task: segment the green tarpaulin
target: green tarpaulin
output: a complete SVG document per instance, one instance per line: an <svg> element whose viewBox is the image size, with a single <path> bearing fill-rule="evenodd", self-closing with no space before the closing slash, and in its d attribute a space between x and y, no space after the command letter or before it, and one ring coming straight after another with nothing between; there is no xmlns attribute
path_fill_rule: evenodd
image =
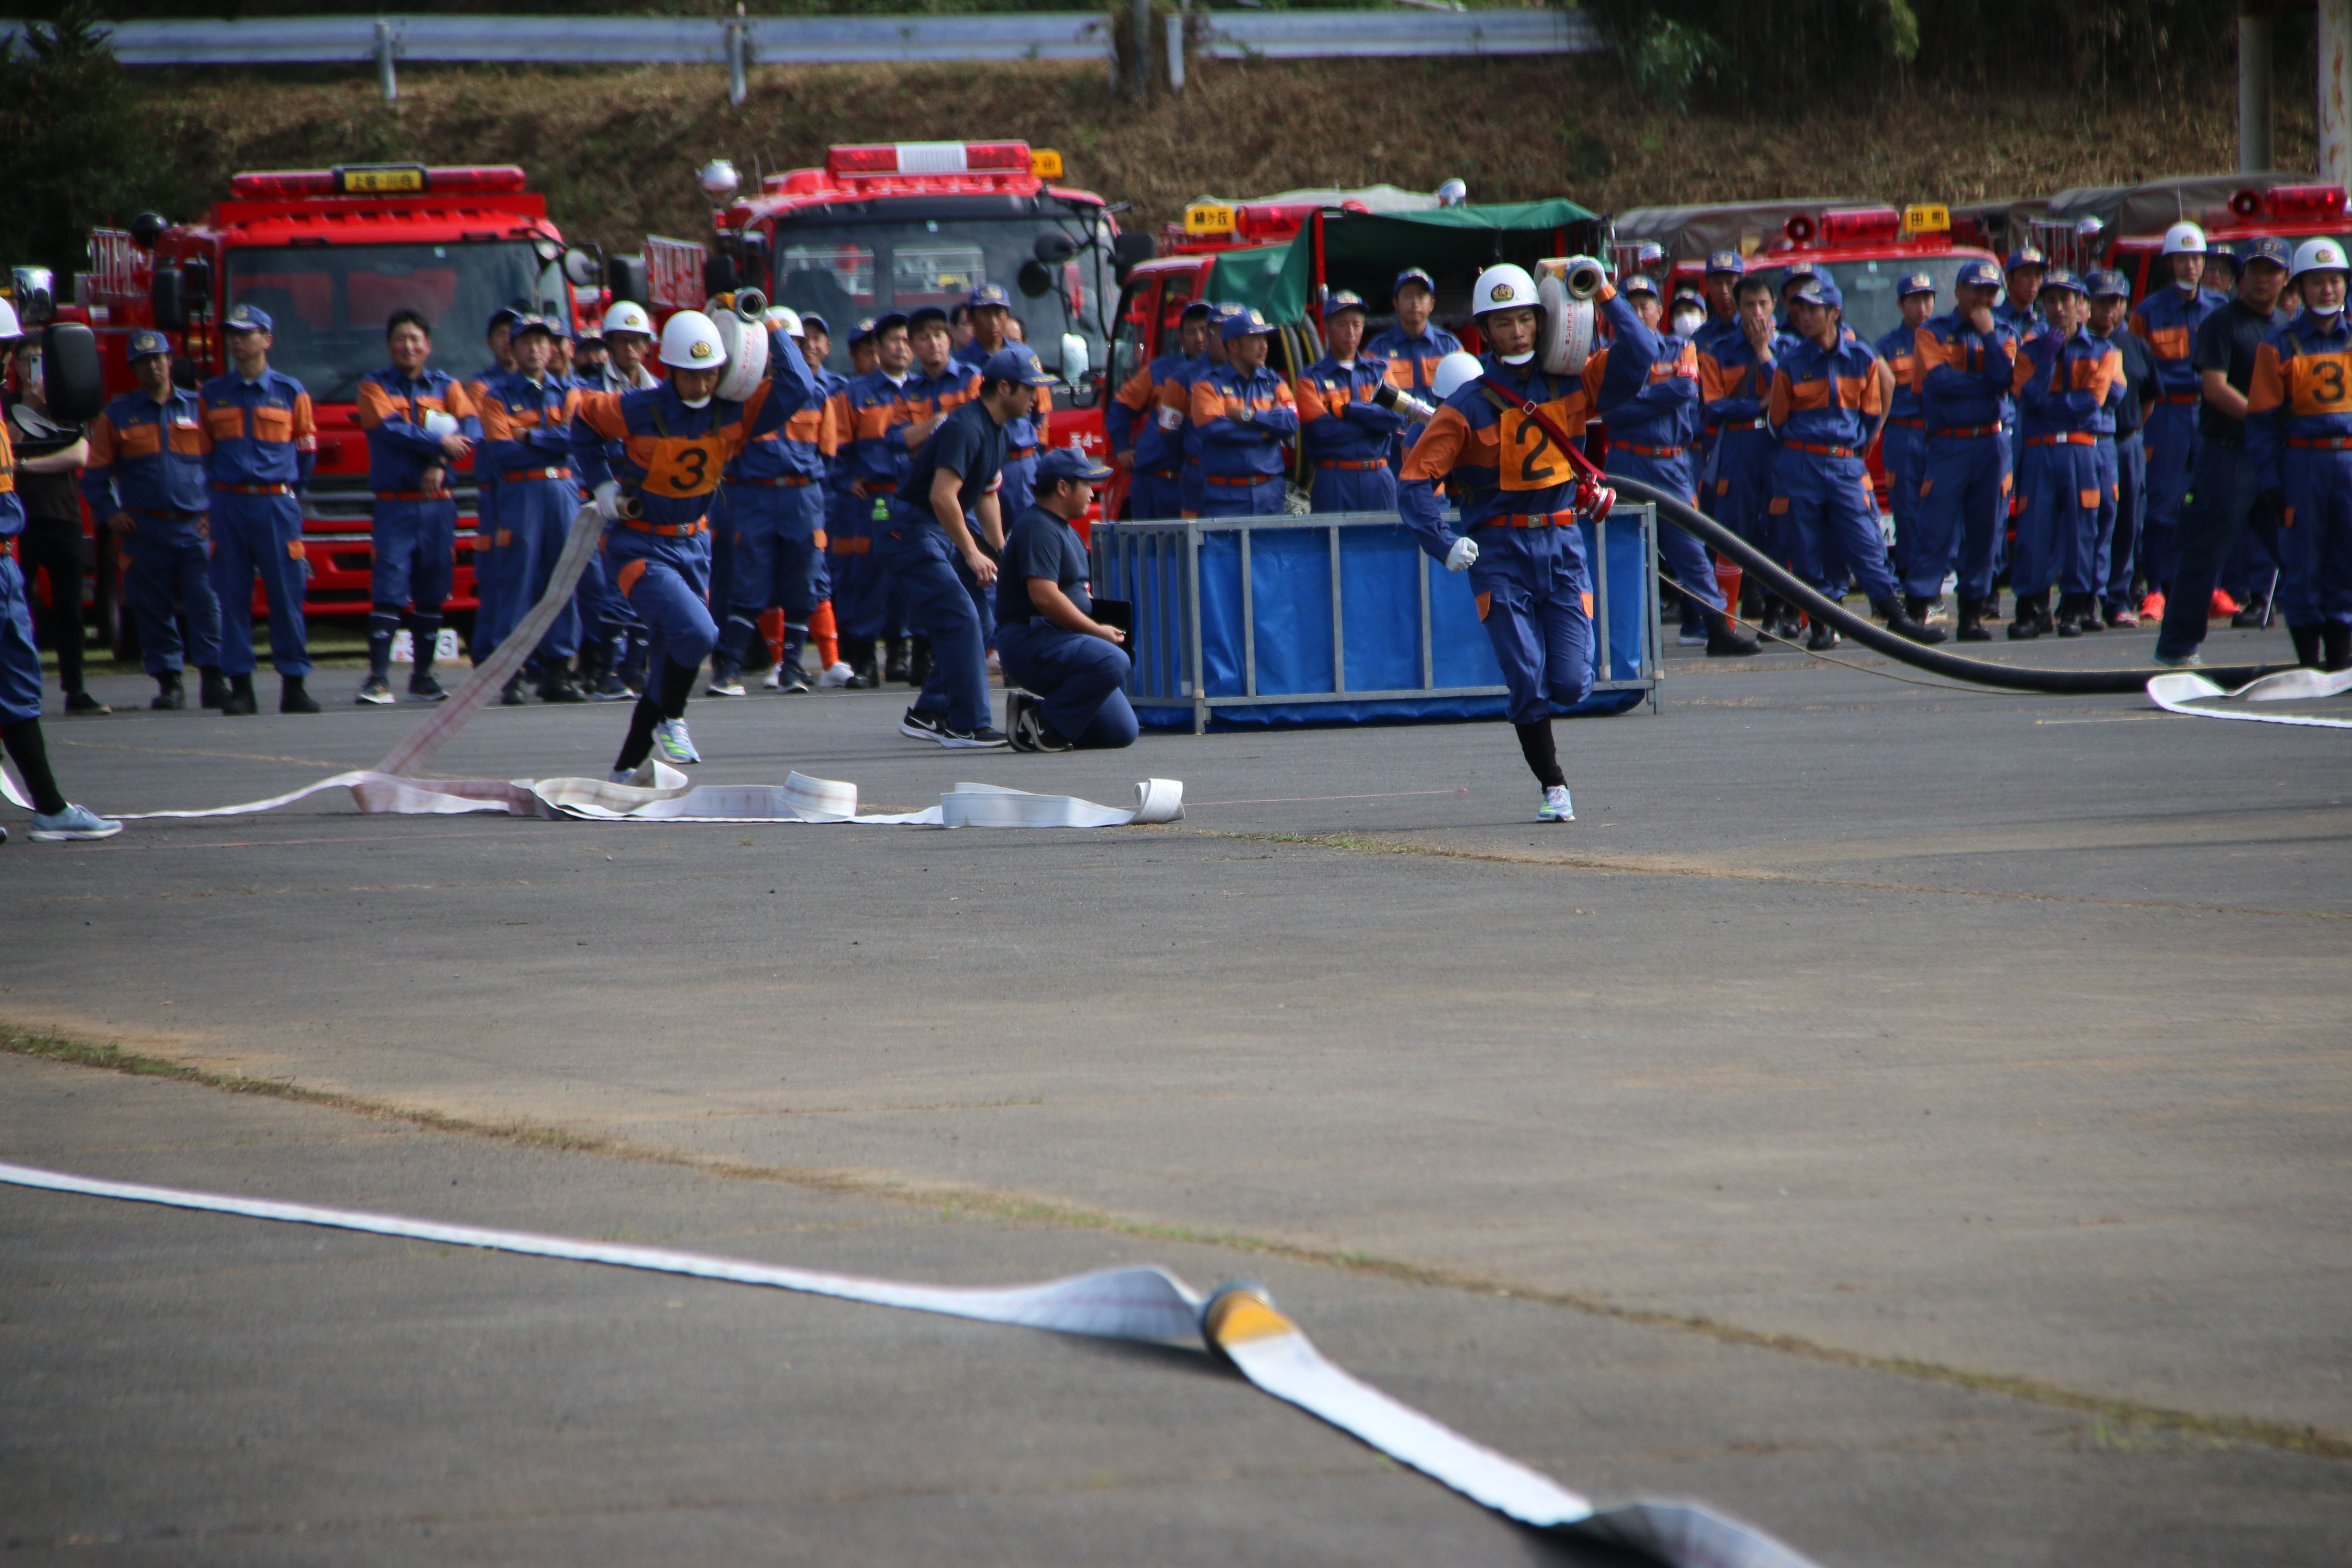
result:
<svg viewBox="0 0 2352 1568"><path fill-rule="evenodd" d="M1378 311L1385 311L1395 275L1405 267L1421 267L1439 280L1440 313L1465 310L1476 272L1501 260L1527 266L1548 256L1598 252L1601 236L1596 215L1570 201L1557 199L1526 204L1466 206L1403 213L1327 215L1324 221L1325 282L1331 288L1354 289ZM1286 245L1225 253L1218 258L1209 298L1253 305L1276 322L1294 321L1308 314L1315 284L1311 242L1304 230L1298 239Z"/></svg>

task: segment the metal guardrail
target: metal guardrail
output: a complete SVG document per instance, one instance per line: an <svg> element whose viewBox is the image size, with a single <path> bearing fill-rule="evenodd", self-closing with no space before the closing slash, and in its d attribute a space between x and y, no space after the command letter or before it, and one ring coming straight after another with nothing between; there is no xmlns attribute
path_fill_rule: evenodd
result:
<svg viewBox="0 0 2352 1568"><path fill-rule="evenodd" d="M374 63L390 100L398 62L489 62L727 64L737 100L749 63L965 62L1091 59L1116 69L1116 43L1105 12L1003 13L975 15L719 18L520 16L289 16L247 20L177 19L129 21L110 26L109 40L118 58L131 66ZM1606 46L1585 14L1547 7L1539 10L1192 12L1193 53L1220 59L1594 53ZM0 45L12 44L25 24L0 19ZM1171 53L1171 85L1183 86L1181 47ZM1187 19L1168 17L1172 44Z"/></svg>

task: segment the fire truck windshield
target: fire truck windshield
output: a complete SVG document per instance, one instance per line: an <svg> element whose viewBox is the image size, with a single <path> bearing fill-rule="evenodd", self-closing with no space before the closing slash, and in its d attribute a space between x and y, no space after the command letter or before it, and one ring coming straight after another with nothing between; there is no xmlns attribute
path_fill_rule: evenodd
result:
<svg viewBox="0 0 2352 1568"><path fill-rule="evenodd" d="M301 381L316 403L351 403L361 377L388 363L384 325L393 312L404 308L416 309L434 323L436 366L461 377L472 374L488 360L481 335L492 312L505 306L562 313L566 294L558 268L542 263L530 244L516 242L234 248L226 257L226 305L250 304L268 311L273 321L272 366Z"/></svg>
<svg viewBox="0 0 2352 1568"><path fill-rule="evenodd" d="M1843 296L1843 322L1866 344L1873 344L1902 322L1896 287L1901 277L1924 270L1934 279L1937 289L1936 314L1942 314L1955 308L1957 274L1966 258L1955 256L1813 262L1814 268L1829 271ZM1786 278L1785 265L1750 270L1749 276L1763 276L1772 283L1776 297Z"/></svg>
<svg viewBox="0 0 2352 1568"><path fill-rule="evenodd" d="M1061 370L1061 336L1073 331L1087 341L1090 365L1100 366L1107 337L1105 315L1118 290L1105 228L1078 219L958 217L941 220L913 219L828 225L779 225L775 236L777 303L824 316L832 329L831 369L849 373L848 338L858 319L932 304L951 310L982 282L1004 286L1025 338L1048 371ZM1047 265L1037 258L1036 242L1045 236L1062 237L1076 247L1066 259Z"/></svg>

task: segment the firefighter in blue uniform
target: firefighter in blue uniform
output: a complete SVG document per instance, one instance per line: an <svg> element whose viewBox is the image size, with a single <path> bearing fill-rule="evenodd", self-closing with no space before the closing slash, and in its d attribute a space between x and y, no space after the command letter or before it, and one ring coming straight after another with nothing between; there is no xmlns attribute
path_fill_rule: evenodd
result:
<svg viewBox="0 0 2352 1568"><path fill-rule="evenodd" d="M545 593L581 499L572 452L572 421L583 395L578 385L551 371L558 328L542 317L530 316L516 323L511 341L518 366L487 384L479 412L484 437L476 464L488 463L499 479L500 528L509 552L505 624L498 629L501 640ZM577 703L587 700L572 679L569 662L580 646L581 620L576 593L547 629L530 660L509 679L500 698L507 706L525 703L524 687L535 662L539 695L549 703Z"/></svg>
<svg viewBox="0 0 2352 1568"><path fill-rule="evenodd" d="M2345 310L2348 262L2342 244L2324 238L2306 241L2296 251L2292 279L2305 308L2275 331L2260 346L2248 397L2246 459L2284 499L2279 541L2280 603L2299 664L2336 671L2352 668L2352 330Z"/></svg>
<svg viewBox="0 0 2352 1568"><path fill-rule="evenodd" d="M1008 687L1006 731L1012 749L1031 752L1123 748L1135 742L1139 723L1122 689L1130 668L1121 630L1094 619L1087 553L1072 525L1092 506L1094 486L1109 479L1112 472L1074 447L1051 450L1037 464L1034 500L1009 526L997 586L998 647Z"/></svg>
<svg viewBox="0 0 2352 1568"><path fill-rule="evenodd" d="M1325 355L1297 378L1294 390L1300 445L1313 469L1309 494L1315 512L1390 511L1395 508L1396 482L1390 458L1406 421L1405 416L1377 400L1384 388L1392 391L1382 362L1361 355L1369 313L1362 299L1343 289L1329 295L1324 312Z"/></svg>
<svg viewBox="0 0 2352 1568"><path fill-rule="evenodd" d="M657 743L665 759L683 764L700 761L683 719L695 679L718 638L709 607L709 503L728 462L751 440L780 427L815 397L814 380L792 340L770 331L767 378L740 404L715 396L727 363L715 324L702 311L677 311L663 327L659 356L672 374L656 389L577 395L569 439L573 461L593 489L595 507L611 528L604 545L611 582L648 627L652 644L651 670L613 771L616 783L635 781ZM624 446L618 463L609 459L607 442Z"/></svg>
<svg viewBox="0 0 2352 1568"><path fill-rule="evenodd" d="M485 471L478 451L476 455L477 528L472 560L477 602L473 633L467 651L474 664L482 663L496 647L503 626L509 618L506 605L505 580L509 553L501 540L498 507L499 476ZM469 402L478 411L489 381L514 369L511 343L512 329L523 313L515 308L502 308L490 315L484 338L491 357L489 364L465 384Z"/></svg>
<svg viewBox="0 0 2352 1568"><path fill-rule="evenodd" d="M1842 598L1848 577L1860 584L1872 609L1895 633L1919 643L1941 643L1946 634L1907 615L1890 571L1864 458L1886 409L1886 375L1874 350L1843 329L1843 294L1832 278L1818 274L1803 281L1790 301L1797 339L1779 360L1768 407L1769 420L1782 443L1776 467L1774 508L1785 520L1788 542L1795 546L1796 574L1832 599ZM1807 647L1819 650L1835 645L1835 633L1824 623L1814 627Z"/></svg>
<svg viewBox="0 0 2352 1568"><path fill-rule="evenodd" d="M2025 340L2011 383L2021 409L2022 506L2012 572L2018 608L2008 636L2029 639L2053 629L2063 637L2100 628L2098 558L2102 520L2110 492L2101 471L2098 449L2102 435L2113 437L2111 395L2123 374L2120 351L2088 333L2086 287L2069 269L2050 268L2043 283L2045 329ZM2047 597L2054 584L2061 595L2053 620Z"/></svg>
<svg viewBox="0 0 2352 1568"><path fill-rule="evenodd" d="M1933 611L1941 592L1941 576L1923 586L1908 569L1909 552L1918 532L1918 487L1923 475L1927 442L1922 397L1916 384L1916 331L1933 313L1937 293L1933 275L1925 271L1904 276L1896 282L1901 321L1877 342L1876 353L1894 375L1894 389L1880 446L1881 466L1887 478L1895 536L1892 563L1905 590L1906 615L1924 622Z"/></svg>
<svg viewBox="0 0 2352 1568"><path fill-rule="evenodd" d="M309 577L299 496L315 464L316 440L310 397L298 381L268 367L268 353L274 341L272 317L256 306L239 304L223 321L232 369L199 389L200 413L212 499L209 518L214 586L223 610L222 670L231 686L221 710L226 715L251 715L257 710L253 689L252 605L256 575L260 579L268 605L272 663L281 677L280 713L316 713L320 706L305 689L310 668L303 603Z"/></svg>
<svg viewBox="0 0 2352 1568"><path fill-rule="evenodd" d="M1105 408L1105 431L1113 463L1129 473L1128 516L1134 521L1178 517L1182 510L1180 479L1183 458L1181 442L1190 391L1181 380L1187 370L1207 363L1203 349L1212 312L1206 300L1194 300L1182 308L1174 351L1159 355L1139 368Z"/></svg>
<svg viewBox="0 0 2352 1568"><path fill-rule="evenodd" d="M2139 546L2140 570L2149 592L2140 606L2141 616L2161 618L2163 595L2172 577L2175 531L2197 456L2200 381L2192 361L2196 338L2205 321L2229 302L2227 293L2202 286L2210 252L2204 234L2196 224L2186 221L2170 226L2164 237L2161 262L2164 271L2130 317L2130 331L2149 345L2163 388L2161 401L2147 411L2147 515Z"/></svg>
<svg viewBox="0 0 2352 1568"><path fill-rule="evenodd" d="M1183 369L1178 383L1182 424L1175 435L1184 458L1179 478L1179 516L1194 519L1205 514L1207 487L1203 472L1201 432L1192 416L1193 393L1200 383L1228 363L1224 326L1237 315L1246 314L1246 308L1231 302L1214 303L1204 335L1202 359Z"/></svg>
<svg viewBox="0 0 2352 1568"><path fill-rule="evenodd" d="M1612 339L1587 361L1582 379L1609 432L1606 471L1657 487L1696 507L1696 449L1701 424L1701 392L1696 352L1685 340L1656 331L1662 313L1656 284L1645 272L1629 271L1612 295ZM1701 543L1678 528L1661 529L1658 543L1661 558L1684 599L1682 645L1705 647L1710 657L1744 657L1759 651L1756 637L1731 626L1714 567Z"/></svg>
<svg viewBox="0 0 2352 1568"><path fill-rule="evenodd" d="M89 430L89 456L79 484L91 515L110 534L125 572L122 589L136 619L144 668L159 684L150 708L169 710L185 707L183 671L191 661L202 671L204 705L221 706L221 613L211 579L205 536L208 497L201 416L196 395L173 386L169 340L160 332L141 329L128 338L128 358L141 387L110 402ZM184 604L190 635L184 648L174 595Z"/></svg>
<svg viewBox="0 0 2352 1568"><path fill-rule="evenodd" d="M1399 274L1392 284L1391 303L1396 321L1373 336L1362 350L1369 357L1384 362L1391 384L1429 405L1436 401L1432 392L1436 366L1450 353L1460 352L1463 346L1454 335L1431 321L1436 300L1434 279L1426 270L1411 267ZM1399 462L1419 437L1422 426L1409 422L1400 434L1392 457Z"/></svg>
<svg viewBox="0 0 2352 1568"><path fill-rule="evenodd" d="M1487 268L1474 284L1471 313L1486 343L1479 376L1450 390L1405 460L1400 490L1400 513L1427 553L1454 572L1467 572L1478 613L1507 685L1506 715L1543 794L1537 819L1549 823L1573 822L1572 799L1559 764L1550 720L1554 705L1572 707L1590 696L1594 679L1594 637L1589 601L1592 587L1578 523L1599 499L1528 408L1538 408L1569 441L1580 441L1591 415L1591 396L1581 378L1543 371L1536 353L1544 325L1535 284L1525 269L1507 264ZM1634 319L1610 285L1601 285L1600 309L1620 326ZM1445 521L1442 483L1459 506L1459 527Z"/></svg>
<svg viewBox="0 0 2352 1568"><path fill-rule="evenodd" d="M1229 315L1222 328L1227 363L1193 384L1190 416L1200 442L1204 517L1277 515L1285 510L1283 445L1297 434L1300 421L1290 386L1267 363L1274 327L1255 310Z"/></svg>
<svg viewBox="0 0 2352 1568"><path fill-rule="evenodd" d="M1713 482L1705 494L1708 514L1778 562L1790 558L1778 538L1777 522L1768 510L1778 445L1762 420L1774 368L1787 342L1775 323L1773 289L1768 278L1744 275L1733 287L1735 313L1730 332L1704 328L1696 356L1704 418L1715 442ZM1784 639L1797 635L1796 611L1777 595L1767 595L1758 584L1742 592L1769 633Z"/></svg>
<svg viewBox="0 0 2352 1568"><path fill-rule="evenodd" d="M467 458L481 435L479 422L463 385L445 373L426 366L431 351L430 322L418 311L402 309L389 319L385 334L392 364L361 379L356 396L358 422L368 441L373 506L369 673L356 697L359 703L389 704L395 700L389 680L393 642L404 616L409 620L415 660L409 683L411 696L436 702L447 695L433 674L435 649L454 574L457 508L447 477L453 465Z"/></svg>
<svg viewBox="0 0 2352 1568"><path fill-rule="evenodd" d="M2122 372L2109 399L2115 430L2102 437L2097 450L2103 502L2096 579L2101 588L2100 622L2105 627L2130 627L2138 626L2131 587L2146 512L2145 426L2148 410L2160 405L2163 393L2152 349L2125 325L2129 308L2129 283L2119 271L2099 269L2084 278L2089 301L2088 331L2095 341L2116 350Z"/></svg>
<svg viewBox="0 0 2352 1568"><path fill-rule="evenodd" d="M1008 434L1009 447L1002 473L999 499L1004 518L1010 519L1028 508L1034 481L1034 476L1052 410L1051 387L1040 387L1034 413L1015 419ZM972 289L966 301L972 339L953 352L954 362L968 373L977 373L993 354L1010 346L1035 356L1034 352L1010 336L1011 299L1002 284L983 283Z"/></svg>
<svg viewBox="0 0 2352 1568"><path fill-rule="evenodd" d="M2019 341L2016 330L1995 314L2003 279L1997 263L1980 258L1963 263L1957 277L1955 309L1923 324L1915 334L1914 376L1927 437L1919 488L1917 543L1906 552L1906 580L1915 591L1957 569L1959 577L1955 635L1961 642L1990 639L1981 622L1997 614L1991 601L1996 539L2006 530L2011 485L2002 427Z"/></svg>
<svg viewBox="0 0 2352 1568"><path fill-rule="evenodd" d="M830 592L820 541L824 526L824 445L829 418L821 377L818 395L789 418L782 428L748 440L726 472L735 569L713 663L709 691L719 696L744 696L739 672L746 666L763 611L779 607L784 612L784 638L778 689L797 694L809 689L800 669L811 616ZM791 312L771 311L771 320L795 342L802 338L800 319Z"/></svg>
<svg viewBox="0 0 2352 1568"><path fill-rule="evenodd" d="M863 343L874 358L873 367L850 377L835 402L836 435L840 444L840 503L829 538L835 559L836 616L842 637L852 649L853 685L863 689L906 678L908 626L902 595L875 553L875 543L912 456L898 435L911 421L912 353L904 313L892 312L859 324L850 342L854 362ZM876 642L887 646L886 662L877 667Z"/></svg>

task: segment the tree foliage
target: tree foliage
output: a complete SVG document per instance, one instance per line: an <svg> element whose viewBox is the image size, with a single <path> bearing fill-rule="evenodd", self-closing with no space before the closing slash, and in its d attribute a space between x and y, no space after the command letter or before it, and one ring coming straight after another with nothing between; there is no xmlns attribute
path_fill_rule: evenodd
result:
<svg viewBox="0 0 2352 1568"><path fill-rule="evenodd" d="M168 188L171 148L146 145L147 123L121 66L109 49L96 11L84 0L75 0L54 21L31 23L0 58L0 264L38 263L55 268L61 280L86 266L86 231L100 225L120 226Z"/></svg>

